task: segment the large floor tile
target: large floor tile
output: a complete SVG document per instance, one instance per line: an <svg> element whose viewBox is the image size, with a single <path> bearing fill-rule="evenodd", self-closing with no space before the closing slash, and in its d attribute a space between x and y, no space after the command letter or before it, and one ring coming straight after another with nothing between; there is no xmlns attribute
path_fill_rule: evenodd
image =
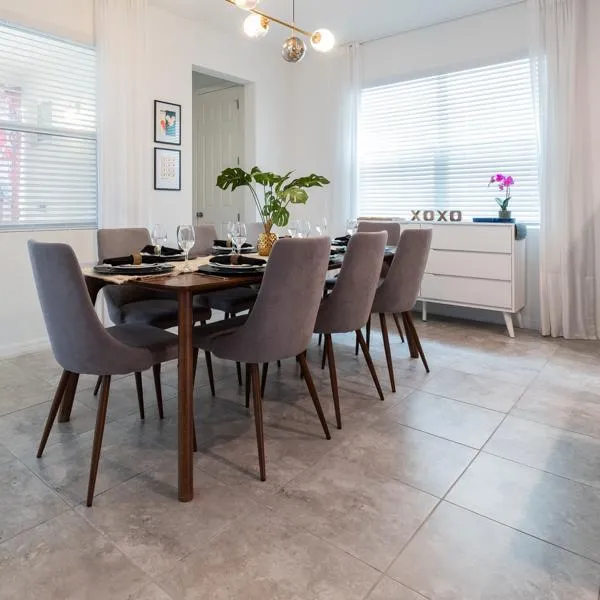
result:
<svg viewBox="0 0 600 600"><path fill-rule="evenodd" d="M481 448L493 433L504 417L501 413L423 392L416 392L390 410L388 414L395 419L407 426L475 448Z"/></svg>
<svg viewBox="0 0 600 600"><path fill-rule="evenodd" d="M277 496L269 500L278 513L307 530L380 570L385 570L410 537L423 522L436 504L438 500L432 496L344 459L327 457L312 468L306 471L285 486Z"/></svg>
<svg viewBox="0 0 600 600"><path fill-rule="evenodd" d="M165 460L164 466L158 471L147 472L97 497L92 508L82 507L78 509L85 518L114 542L134 563L159 581L169 574L179 560L207 542L237 520L246 518L257 507L248 497L225 486L206 474L197 471L195 475L195 500L189 503L177 502L177 472L175 462L170 469Z"/></svg>
<svg viewBox="0 0 600 600"><path fill-rule="evenodd" d="M196 551L179 563L163 586L176 600L230 600L240 598L247 600L284 600L297 599L326 600L362 600L374 585L380 574L375 570L309 533L299 530L268 511L260 510L251 518L242 521L239 526L230 528L206 546Z"/></svg>
<svg viewBox="0 0 600 600"><path fill-rule="evenodd" d="M173 600L172 597L154 583L150 583L150 584L133 593L133 594L127 597L127 600Z"/></svg>
<svg viewBox="0 0 600 600"><path fill-rule="evenodd" d="M510 416L502 424L484 448L486 452L519 462L532 467L600 488L600 439L560 429L543 424Z"/></svg>
<svg viewBox="0 0 600 600"><path fill-rule="evenodd" d="M79 516L71 511L14 538L0 546L0 589L3 597L24 600L55 599L66 600L128 600L148 582L143 572L130 563L122 553L106 538L102 536Z"/></svg>
<svg viewBox="0 0 600 600"><path fill-rule="evenodd" d="M432 600L597 600L600 583L600 569L597 564L458 507L443 502L388 571L389 575Z"/></svg>
<svg viewBox="0 0 600 600"><path fill-rule="evenodd" d="M46 402L52 398L56 387L42 379L38 380L16 379L10 378L0 380L0 415L6 415L25 408Z"/></svg>
<svg viewBox="0 0 600 600"><path fill-rule="evenodd" d="M383 577L382 579L371 593L366 600L426 600L423 596L413 591L399 583L387 577Z"/></svg>
<svg viewBox="0 0 600 600"><path fill-rule="evenodd" d="M51 490L22 464L16 460L0 465L0 543L20 533L54 517L67 510L69 506L58 495Z"/></svg>
<svg viewBox="0 0 600 600"><path fill-rule="evenodd" d="M525 390L525 386L503 382L484 376L471 374L451 369L445 369L434 375L421 387L423 391L467 403L502 412L508 412L519 399Z"/></svg>
<svg viewBox="0 0 600 600"><path fill-rule="evenodd" d="M540 378L524 394L512 411L513 415L536 421L564 429L600 438L600 387L591 387L586 390L579 389L563 385L559 382L550 383Z"/></svg>
<svg viewBox="0 0 600 600"><path fill-rule="evenodd" d="M490 455L482 454L472 464L447 497L449 501L569 550L600 562L600 490Z"/></svg>
<svg viewBox="0 0 600 600"><path fill-rule="evenodd" d="M334 450L331 456L342 457L347 460L361 465L366 469L403 482L439 497L443 496L466 468L476 454L476 450L405 426L385 415L369 427L363 428L355 433L342 445Z"/></svg>

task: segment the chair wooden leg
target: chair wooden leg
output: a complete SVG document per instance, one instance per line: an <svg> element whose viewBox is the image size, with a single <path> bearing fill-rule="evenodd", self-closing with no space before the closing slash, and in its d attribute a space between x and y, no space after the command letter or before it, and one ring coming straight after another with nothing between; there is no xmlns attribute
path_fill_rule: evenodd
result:
<svg viewBox="0 0 600 600"><path fill-rule="evenodd" d="M86 503L88 507L92 506L102 443L108 405L111 376L105 375L103 378L102 390L97 413L97 417L93 443L91 464Z"/></svg>
<svg viewBox="0 0 600 600"><path fill-rule="evenodd" d="M142 376L140 372L135 372L135 379L137 395L139 408L140 417L143 421L145 418L145 411L144 404L143 391Z"/></svg>
<svg viewBox="0 0 600 600"><path fill-rule="evenodd" d="M413 333L407 318L407 312L401 314L403 322L410 354L411 358L415 359L419 357L417 346L415 342Z"/></svg>
<svg viewBox="0 0 600 600"><path fill-rule="evenodd" d="M330 380L332 390L332 394L336 419L336 424L338 429L342 429L341 413L339 397L339 392L335 362L332 337L331 334L325 334L325 345L324 350L327 354L327 360L329 368Z"/></svg>
<svg viewBox="0 0 600 600"><path fill-rule="evenodd" d="M216 395L215 388L214 376L212 364L212 360L211 353L205 350L205 358L207 369L211 394L213 397Z"/></svg>
<svg viewBox="0 0 600 600"><path fill-rule="evenodd" d="M411 335L416 346L419 356L420 356L424 366L427 373L431 372L430 371L421 343L412 318L412 314L410 312L406 312L406 321L411 330Z"/></svg>
<svg viewBox="0 0 600 600"><path fill-rule="evenodd" d="M389 336L387 327L386 316L384 313L380 313L380 317L381 329L383 338L386 357L390 380L391 388L392 392L396 391L391 350L389 340Z"/></svg>
<svg viewBox="0 0 600 600"><path fill-rule="evenodd" d="M327 361L326 342L325 340L325 345L323 349L321 365L321 369L323 370Z"/></svg>
<svg viewBox="0 0 600 600"><path fill-rule="evenodd" d="M93 395L95 398L98 394L101 386L102 380L102 376L97 377L97 381L93 391Z"/></svg>
<svg viewBox="0 0 600 600"><path fill-rule="evenodd" d="M64 393L58 417L58 422L69 422L74 401L79 378L79 374L71 373Z"/></svg>
<svg viewBox="0 0 600 600"><path fill-rule="evenodd" d="M380 400L384 401L384 396L372 359L368 345L365 340L360 330L357 330L357 335L359 339L360 344L373 380L377 390Z"/></svg>
<svg viewBox="0 0 600 600"><path fill-rule="evenodd" d="M269 364L267 363L263 363L262 371L261 384L261 397L264 397L267 380Z"/></svg>
<svg viewBox="0 0 600 600"><path fill-rule="evenodd" d="M62 401L71 373L67 371L63 371L57 387L44 430L38 449L37 458L41 458L54 422Z"/></svg>
<svg viewBox="0 0 600 600"><path fill-rule="evenodd" d="M246 408L249 409L250 404L251 386L252 386L250 365L246 363L245 370L246 378L245 401Z"/></svg>
<svg viewBox="0 0 600 600"><path fill-rule="evenodd" d="M196 433L195 423L192 424L193 428L193 452L197 452L198 451L198 447Z"/></svg>
<svg viewBox="0 0 600 600"><path fill-rule="evenodd" d="M280 368L281 368L281 360L277 360L277 367Z"/></svg>
<svg viewBox="0 0 600 600"><path fill-rule="evenodd" d="M356 336L355 345L355 356L358 356L359 352L359 343L358 336Z"/></svg>
<svg viewBox="0 0 600 600"><path fill-rule="evenodd" d="M238 382L238 385L241 386L243 385L242 378L241 364L240 362L236 362L236 366Z"/></svg>
<svg viewBox="0 0 600 600"><path fill-rule="evenodd" d="M372 315L370 313L366 326L366 344L369 349L370 347L371 327L371 317Z"/></svg>
<svg viewBox="0 0 600 600"><path fill-rule="evenodd" d="M400 323L398 314L397 313L393 313L393 317L399 334L402 342L404 344L405 340Z"/></svg>
<svg viewBox="0 0 600 600"><path fill-rule="evenodd" d="M162 394L161 377L161 364L159 363L152 366L154 380L158 411L159 415L159 419L164 419L163 400Z"/></svg>
<svg viewBox="0 0 600 600"><path fill-rule="evenodd" d="M306 353L303 353L297 356L303 372L307 387L324 431L327 440L332 439L329 430L319 399L318 394L311 375L306 358Z"/></svg>
<svg viewBox="0 0 600 600"><path fill-rule="evenodd" d="M193 359L192 363L193 377L193 386L195 386L195 380L197 368L199 349L194 347L193 349L193 353L192 357Z"/></svg>
<svg viewBox="0 0 600 600"><path fill-rule="evenodd" d="M322 336L323 338L322 334L318 334L318 345L320 348L322 341Z"/></svg>
<svg viewBox="0 0 600 600"><path fill-rule="evenodd" d="M255 423L260 473L260 481L266 481L266 466L264 440L264 433L262 407L262 402L260 386L260 377L258 365L257 363L249 365L251 376L253 392L254 416Z"/></svg>

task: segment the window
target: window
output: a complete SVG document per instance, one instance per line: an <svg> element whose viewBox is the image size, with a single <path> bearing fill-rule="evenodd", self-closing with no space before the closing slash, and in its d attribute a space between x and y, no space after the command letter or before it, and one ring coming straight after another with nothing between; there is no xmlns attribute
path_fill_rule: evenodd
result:
<svg viewBox="0 0 600 600"><path fill-rule="evenodd" d="M498 207L494 202L499 190L486 187L492 174L499 172L513 176L515 180L510 208L515 218L525 222L539 223L539 210L536 121L530 73L530 61L526 59L363 90L359 135L359 216L374 216L410 218L412 209L457 209L463 211L463 218L497 216Z"/></svg>
<svg viewBox="0 0 600 600"><path fill-rule="evenodd" d="M95 52L93 48L78 45L0 23L0 229L75 227L94 227L97 221L96 114Z"/></svg>

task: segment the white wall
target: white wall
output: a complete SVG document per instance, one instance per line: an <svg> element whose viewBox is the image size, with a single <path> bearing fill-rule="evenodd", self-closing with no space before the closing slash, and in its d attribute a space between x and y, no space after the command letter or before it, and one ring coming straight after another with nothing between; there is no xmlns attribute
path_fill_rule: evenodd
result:
<svg viewBox="0 0 600 600"><path fill-rule="evenodd" d="M529 51L527 10L525 4L519 4L364 44L361 48L363 86L368 87L455 70L480 66L527 56ZM299 169L334 175L338 141L337 126L339 115L338 82L343 63L339 55L312 57L298 65L298 76L295 86L295 154L294 165ZM536 329L539 324L539 231L533 227L529 233L527 245L527 307L524 313L525 326ZM312 197L307 212L316 221L326 209L335 234L341 233L346 219L344 199L337 196L335 184L321 196ZM493 313L430 305L430 311L501 323L502 317ZM323 197L328 204L324 208Z"/></svg>
<svg viewBox="0 0 600 600"><path fill-rule="evenodd" d="M150 116L154 98L182 104L182 189L179 193L154 191L152 182L153 140L152 122L149 118L147 139L140 140L140 150L147 158L149 175L146 190L148 200L145 227L156 221L168 225L171 242L174 242L176 225L192 221L192 69L196 67L247 83L246 122L246 148L247 166L258 162L265 168L281 170L288 166L284 151L289 125L287 118L290 71L274 49L245 39L236 31L228 32L217 31L201 24L155 8L151 8L149 30L150 50L148 60L152 76L147 91L147 111ZM4 264L4 277L11 285L0 297L0 357L33 350L46 345L46 333L34 288L26 246L27 239L64 242L72 245L81 261L91 263L96 259L95 230L0 233L0 256L11 257ZM21 0L17 3L12 0L0 0L0 18L11 22L84 43L93 43L93 0Z"/></svg>

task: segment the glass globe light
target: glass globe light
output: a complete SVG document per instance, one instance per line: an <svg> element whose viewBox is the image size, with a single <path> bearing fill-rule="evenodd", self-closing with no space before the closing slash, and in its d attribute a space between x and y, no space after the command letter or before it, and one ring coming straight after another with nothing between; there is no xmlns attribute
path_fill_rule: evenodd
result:
<svg viewBox="0 0 600 600"><path fill-rule="evenodd" d="M246 35L253 39L258 39L264 37L269 32L270 23L267 18L257 14L250 14L244 21L243 28Z"/></svg>
<svg viewBox="0 0 600 600"><path fill-rule="evenodd" d="M234 0L236 5L237 6L242 9L247 10L251 10L255 8L259 1L260 0Z"/></svg>
<svg viewBox="0 0 600 600"><path fill-rule="evenodd" d="M306 52L306 46L303 40L297 37L293 36L285 40L282 50L282 56L287 62L296 63L302 60Z"/></svg>
<svg viewBox="0 0 600 600"><path fill-rule="evenodd" d="M334 48L335 42L335 38L331 31L327 29L319 29L314 32L311 38L311 44L313 48L317 51L322 52L328 52Z"/></svg>

